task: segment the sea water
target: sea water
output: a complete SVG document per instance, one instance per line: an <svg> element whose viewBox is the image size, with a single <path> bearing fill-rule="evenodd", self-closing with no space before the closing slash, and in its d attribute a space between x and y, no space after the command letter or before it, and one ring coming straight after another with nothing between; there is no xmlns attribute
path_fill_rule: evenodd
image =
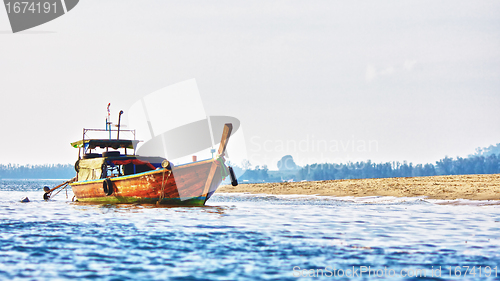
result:
<svg viewBox="0 0 500 281"><path fill-rule="evenodd" d="M47 202L42 199L44 184L53 187L63 181L38 180L34 181L2 180L0 184L0 279L61 280L77 278L101 280L318 280L370 279L413 280L433 279L438 280L500 280L500 206L490 202L456 201L450 202L429 200L420 198L367 197L363 198L306 196L281 196L238 194L215 194L204 207L159 207L152 205L100 205L72 202L73 192L64 190ZM30 203L21 203L20 199L26 196L30 199Z"/></svg>

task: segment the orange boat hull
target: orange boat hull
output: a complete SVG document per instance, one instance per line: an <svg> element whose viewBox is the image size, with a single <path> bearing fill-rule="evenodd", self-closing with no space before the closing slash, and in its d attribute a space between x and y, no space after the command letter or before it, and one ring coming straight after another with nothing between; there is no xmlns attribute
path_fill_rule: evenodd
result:
<svg viewBox="0 0 500 281"><path fill-rule="evenodd" d="M143 203L198 206L203 206L206 202L216 190L222 181L227 174L226 168L222 161L211 159L179 166L173 167L171 171L164 169L160 169L132 175L115 177L109 178L112 191L112 195L107 195L103 187L107 179L102 179L70 183L76 198L81 202L89 202L110 204L123 203Z"/></svg>

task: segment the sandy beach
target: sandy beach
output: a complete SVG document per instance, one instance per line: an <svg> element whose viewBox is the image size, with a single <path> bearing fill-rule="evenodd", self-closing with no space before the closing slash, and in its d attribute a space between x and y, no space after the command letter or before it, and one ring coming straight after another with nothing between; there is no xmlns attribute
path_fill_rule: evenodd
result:
<svg viewBox="0 0 500 281"><path fill-rule="evenodd" d="M368 179L337 180L302 182L291 182L252 184L240 184L235 187L229 185L221 186L217 192L222 193L243 193L283 195L287 194L308 195L337 196L355 196L359 197L370 196L386 196L405 197L426 196L431 199L442 199L446 200L461 199L484 200L500 200L500 174L490 174L486 175L466 175L396 178Z"/></svg>

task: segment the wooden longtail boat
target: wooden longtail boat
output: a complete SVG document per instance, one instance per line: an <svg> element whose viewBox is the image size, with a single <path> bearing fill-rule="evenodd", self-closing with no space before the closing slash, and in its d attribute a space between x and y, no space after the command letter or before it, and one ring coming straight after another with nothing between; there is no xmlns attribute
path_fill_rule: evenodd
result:
<svg viewBox="0 0 500 281"><path fill-rule="evenodd" d="M207 160L197 161L183 165L175 166L165 159L160 157L146 157L135 155L135 148L138 142L135 138L135 131L129 130L134 133L134 140L119 139L119 126L117 139L85 139L86 132L94 129L84 129L83 140L71 144L74 147L79 148L79 159L75 164L75 169L77 173L76 181L70 183L75 196L79 202L109 203L113 204L120 203L145 203L195 206L203 206L216 190L225 177L230 175L234 186L236 180L231 167L226 167L224 156L226 148L232 129L232 124L225 124L220 145L215 157ZM97 148L104 149L102 154L92 153L92 150ZM127 155L127 150L133 150L133 154ZM126 154L121 154L120 149L124 150Z"/></svg>

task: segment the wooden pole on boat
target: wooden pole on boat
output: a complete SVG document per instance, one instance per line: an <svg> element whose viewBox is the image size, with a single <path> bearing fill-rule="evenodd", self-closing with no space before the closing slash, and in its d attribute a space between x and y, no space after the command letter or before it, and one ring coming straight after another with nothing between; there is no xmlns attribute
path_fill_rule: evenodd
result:
<svg viewBox="0 0 500 281"><path fill-rule="evenodd" d="M222 136L220 145L218 151L218 155L223 156L224 156L225 151L227 146L228 141L232 131L232 124L230 123L226 123L224 126L224 128Z"/></svg>
<svg viewBox="0 0 500 281"><path fill-rule="evenodd" d="M224 128L220 144L217 155L217 157L222 156L224 156L228 141L232 131L232 124L227 122L224 126ZM218 160L213 160L211 168L204 188L203 195L206 198L205 201L206 202L210 188L218 166L217 164Z"/></svg>
<svg viewBox="0 0 500 281"><path fill-rule="evenodd" d="M44 195L44 199L47 200L49 198L48 195L49 194L55 190L59 188L76 180L76 177L75 177L51 189L48 189L48 187L44 187L45 194Z"/></svg>

